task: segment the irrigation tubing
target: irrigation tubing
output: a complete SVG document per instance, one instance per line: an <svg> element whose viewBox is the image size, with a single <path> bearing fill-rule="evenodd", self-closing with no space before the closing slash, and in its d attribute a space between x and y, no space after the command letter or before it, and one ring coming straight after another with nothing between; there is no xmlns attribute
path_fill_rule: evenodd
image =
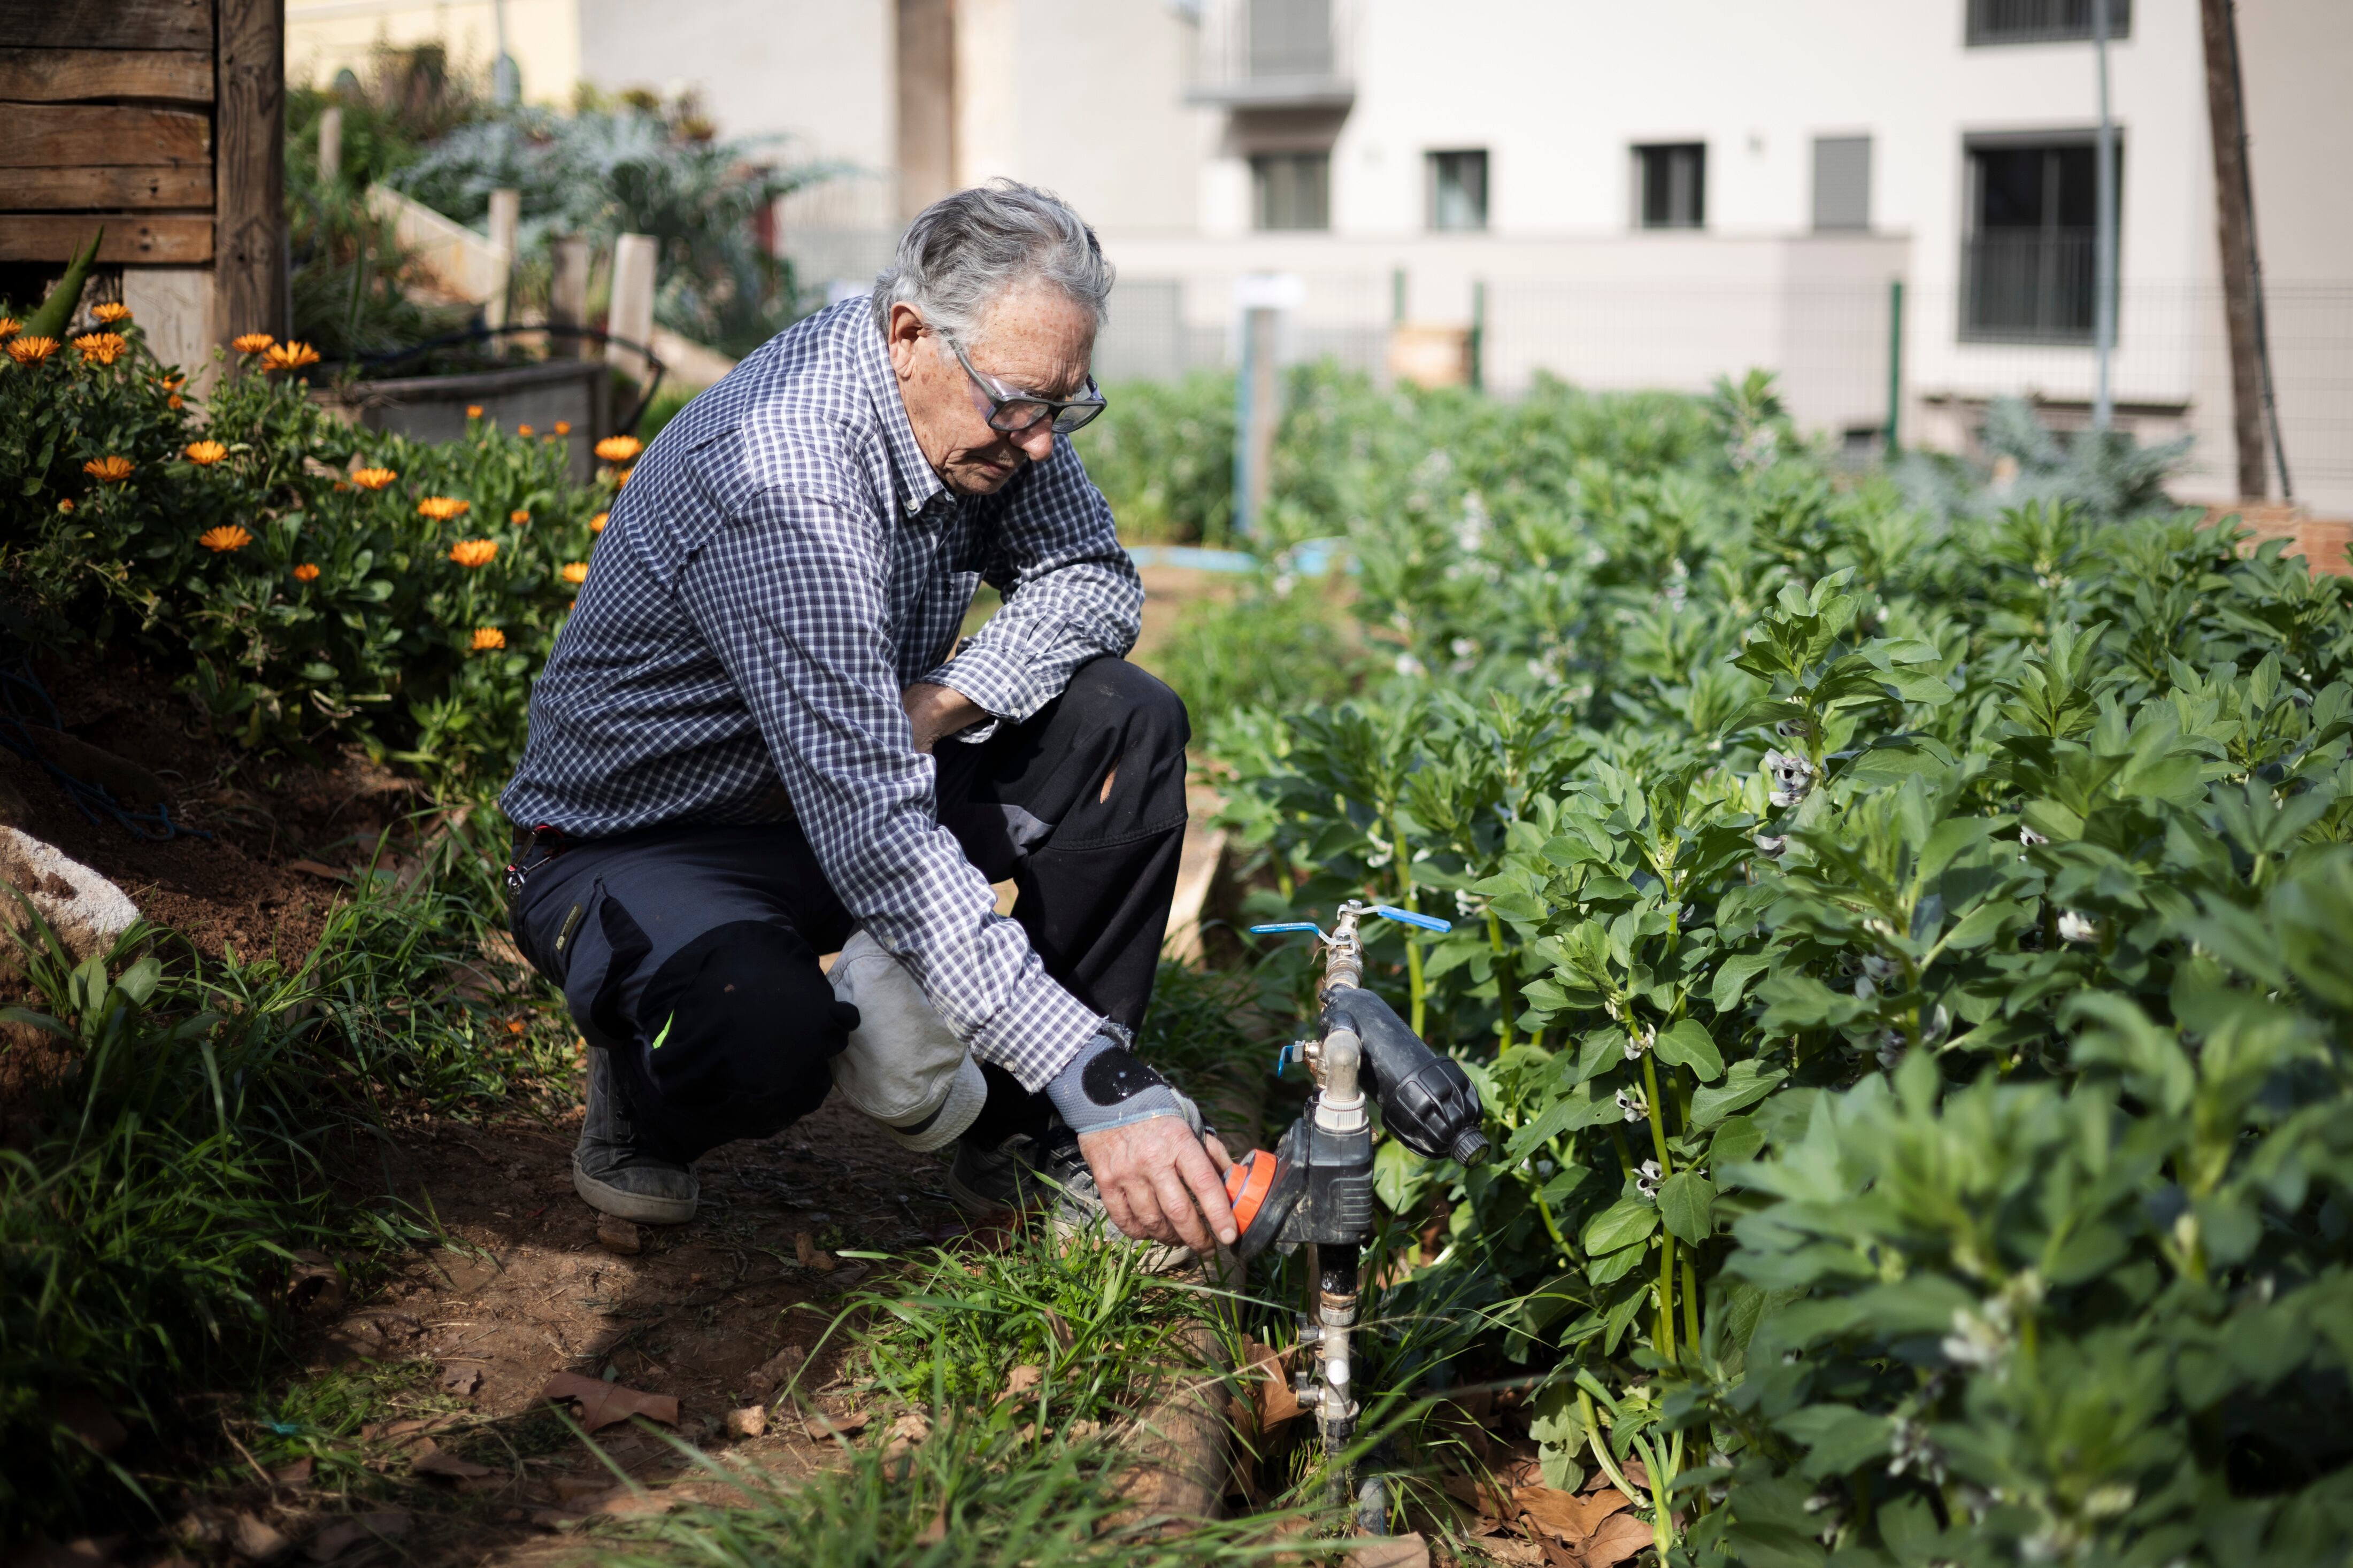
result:
<svg viewBox="0 0 2353 1568"><path fill-rule="evenodd" d="M183 835L213 840L212 833L171 819L168 804L161 801L152 812L135 811L117 802L103 785L79 778L46 756L32 739L26 710L27 700L37 705L34 711L47 717L48 730L64 734L61 715L25 657L20 655L0 668L0 698L7 710L0 715L0 745L40 767L58 783L87 819L95 826L109 818L138 838L160 843Z"/></svg>

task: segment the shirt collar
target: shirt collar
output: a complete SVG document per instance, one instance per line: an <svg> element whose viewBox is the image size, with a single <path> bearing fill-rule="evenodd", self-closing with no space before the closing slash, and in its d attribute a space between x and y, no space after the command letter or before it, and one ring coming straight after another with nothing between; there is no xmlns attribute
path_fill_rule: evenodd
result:
<svg viewBox="0 0 2353 1568"><path fill-rule="evenodd" d="M886 342L872 323L871 304L864 299L845 303L852 317L849 326L860 375L881 423L903 516L916 516L946 489L920 449L906 412Z"/></svg>

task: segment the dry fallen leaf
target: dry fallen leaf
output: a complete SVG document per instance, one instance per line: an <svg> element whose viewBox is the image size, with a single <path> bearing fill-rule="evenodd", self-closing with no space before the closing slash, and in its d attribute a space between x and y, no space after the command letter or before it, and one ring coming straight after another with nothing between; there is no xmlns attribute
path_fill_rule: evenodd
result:
<svg viewBox="0 0 2353 1568"><path fill-rule="evenodd" d="M250 1513L239 1512L230 1523L230 1542L238 1554L258 1563L267 1564L284 1555L293 1544L284 1534Z"/></svg>
<svg viewBox="0 0 2353 1568"><path fill-rule="evenodd" d="M997 1403L1018 1398L1039 1387L1043 1381L1043 1370L1039 1366L1026 1363L1014 1366L1008 1374L1006 1386L999 1395Z"/></svg>
<svg viewBox="0 0 2353 1568"><path fill-rule="evenodd" d="M1574 1542L1594 1533L1603 1521L1630 1506L1627 1499L1612 1487L1585 1497L1538 1485L1514 1488L1512 1502L1539 1528L1558 1538Z"/></svg>
<svg viewBox="0 0 2353 1568"><path fill-rule="evenodd" d="M820 1413L812 1415L807 1419L818 1436L833 1437L837 1441L846 1444L849 1438L862 1431L870 1422L866 1412L851 1412L844 1415L829 1415Z"/></svg>
<svg viewBox="0 0 2353 1568"><path fill-rule="evenodd" d="M1583 1553L1588 1568L1613 1568L1655 1544L1654 1530L1630 1512L1618 1512L1604 1520L1595 1533L1583 1543Z"/></svg>
<svg viewBox="0 0 2353 1568"><path fill-rule="evenodd" d="M797 1262L800 1267L822 1272L830 1272L839 1266L837 1258L818 1248L811 1233L805 1230L796 1232L794 1239Z"/></svg>
<svg viewBox="0 0 2353 1568"><path fill-rule="evenodd" d="M1475 1548L1486 1560L1513 1565L1516 1568L1542 1568L1549 1560L1544 1548L1536 1543L1508 1537L1475 1538Z"/></svg>
<svg viewBox="0 0 2353 1568"><path fill-rule="evenodd" d="M791 1385L807 1362L807 1352L805 1347L795 1344L785 1346L747 1377L744 1383L745 1391L754 1397L765 1401Z"/></svg>
<svg viewBox="0 0 2353 1568"><path fill-rule="evenodd" d="M932 1521L915 1539L914 1544L919 1545L937 1544L944 1541L947 1527L946 1506L943 1502Z"/></svg>
<svg viewBox="0 0 2353 1568"><path fill-rule="evenodd" d="M889 1429L885 1458L897 1458L928 1439L932 1433L932 1423L922 1415L911 1413L898 1417Z"/></svg>
<svg viewBox="0 0 2353 1568"><path fill-rule="evenodd" d="M1401 1536L1367 1538L1356 1544L1346 1560L1352 1568L1430 1568L1430 1554L1428 1543L1421 1534L1416 1532Z"/></svg>
<svg viewBox="0 0 2353 1568"><path fill-rule="evenodd" d="M1482 1514L1500 1518L1509 1518L1514 1510L1509 1494L1492 1479L1483 1480L1471 1476L1449 1474L1442 1478L1441 1485L1447 1494Z"/></svg>
<svg viewBox="0 0 2353 1568"><path fill-rule="evenodd" d="M1282 1363L1282 1353L1252 1341L1248 1347L1248 1369L1260 1432L1264 1433L1300 1415L1303 1409Z"/></svg>
<svg viewBox="0 0 2353 1568"><path fill-rule="evenodd" d="M432 1439L427 1438L418 1451L412 1457L412 1469L415 1473L459 1479L478 1479L497 1473L492 1468L462 1458L441 1449Z"/></svg>
<svg viewBox="0 0 2353 1568"><path fill-rule="evenodd" d="M623 1256L636 1256L643 1250L643 1237L638 1225L609 1215L602 1215L599 1218L596 1239L607 1251Z"/></svg>
<svg viewBox="0 0 2353 1568"><path fill-rule="evenodd" d="M470 1396L479 1390L483 1380L483 1369L479 1365L453 1365L445 1367L440 1382L441 1391L461 1396Z"/></svg>
<svg viewBox="0 0 2353 1568"><path fill-rule="evenodd" d="M617 1383L609 1384L565 1370L553 1375L539 1395L543 1400L575 1400L579 1403L582 1424L590 1432L639 1415L674 1427L678 1420L678 1405L675 1396L648 1394Z"/></svg>
<svg viewBox="0 0 2353 1568"><path fill-rule="evenodd" d="M326 1527L311 1541L306 1552L313 1562L325 1563L368 1540L394 1540L406 1534L411 1525L411 1516L405 1510L386 1510L356 1516Z"/></svg>

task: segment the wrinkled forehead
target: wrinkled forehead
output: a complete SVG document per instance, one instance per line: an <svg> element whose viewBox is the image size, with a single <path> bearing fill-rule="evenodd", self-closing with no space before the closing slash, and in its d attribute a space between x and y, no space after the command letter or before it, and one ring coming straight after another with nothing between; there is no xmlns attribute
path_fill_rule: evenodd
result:
<svg viewBox="0 0 2353 1568"><path fill-rule="evenodd" d="M1093 311L1048 284L1026 283L1008 288L981 316L977 329L963 345L973 367L1014 389L1054 399L1073 395L1084 386L1095 335Z"/></svg>

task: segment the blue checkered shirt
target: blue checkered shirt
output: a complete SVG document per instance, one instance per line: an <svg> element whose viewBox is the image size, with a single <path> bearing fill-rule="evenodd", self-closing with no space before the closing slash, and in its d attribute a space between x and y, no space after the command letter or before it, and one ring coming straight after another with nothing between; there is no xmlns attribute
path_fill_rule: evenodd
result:
<svg viewBox="0 0 2353 1568"><path fill-rule="evenodd" d="M901 691L919 680L955 688L995 718L958 737L970 742L1039 710L1087 658L1126 653L1138 631L1142 590L1103 500L1065 440L990 498L950 493L920 453L867 300L840 302L774 339L687 407L646 450L615 503L575 607L531 695L528 742L501 805L510 819L589 838L662 824L799 820L832 887L859 924L910 964L937 1010L975 1053L1036 1089L1075 1057L1100 1020L1044 972L1018 924L996 913L992 890L935 816L934 759L915 751ZM960 651L955 645L977 583L1001 589L1006 603Z"/></svg>

